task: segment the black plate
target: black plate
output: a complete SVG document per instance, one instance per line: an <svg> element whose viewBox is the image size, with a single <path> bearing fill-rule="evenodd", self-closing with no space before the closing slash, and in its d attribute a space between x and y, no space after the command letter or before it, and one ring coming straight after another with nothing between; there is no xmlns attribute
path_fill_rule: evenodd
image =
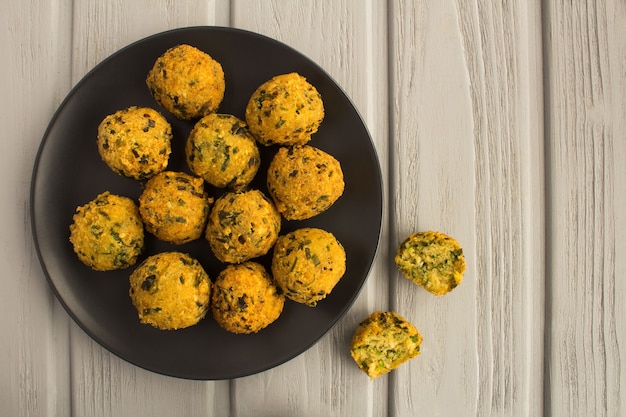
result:
<svg viewBox="0 0 626 417"><path fill-rule="evenodd" d="M258 34L230 28L193 27L164 32L139 41L117 52L95 67L70 93L55 114L43 138L34 168L31 190L31 212L34 238L40 260L50 285L67 311L86 333L116 355L143 368L167 375L191 379L214 380L245 376L272 368L304 352L333 327L352 305L367 277L378 246L382 214L382 188L380 168L373 144L361 118L343 91L318 65L288 46ZM97 126L106 115L133 105L153 107L167 117L173 128L172 155L168 169L189 172L184 159L184 144L194 122L178 120L158 105L150 95L144 80L155 59L168 48L183 43L191 44L208 53L222 64L226 79L226 94L219 111L243 118L248 99L258 86L275 75L295 71L306 77L321 93L325 107L325 119L310 143L335 156L342 165L346 184L345 193L327 212L306 221L283 221L282 233L306 226L320 227L333 233L344 246L347 254L347 272L331 294L314 309L288 300L280 318L266 329L251 335L235 335L221 329L209 315L196 326L178 331L161 331L140 323L128 295L128 277L133 268L112 272L94 272L77 260L69 241L69 229L76 207L86 203L105 190L137 199L141 192L141 182L115 175L101 160L96 147ZM214 258L205 239L180 246L168 245L147 234L145 256L168 250L180 250L197 258L213 279L225 266ZM266 193L265 172L276 147L261 148L263 164L251 186ZM222 190L208 188L209 193L216 198ZM269 255L258 260L267 266Z"/></svg>

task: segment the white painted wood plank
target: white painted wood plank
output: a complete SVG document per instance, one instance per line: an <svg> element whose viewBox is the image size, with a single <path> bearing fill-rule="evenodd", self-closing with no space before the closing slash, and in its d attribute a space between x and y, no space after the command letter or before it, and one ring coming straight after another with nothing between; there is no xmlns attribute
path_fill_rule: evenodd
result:
<svg viewBox="0 0 626 417"><path fill-rule="evenodd" d="M3 118L3 150L0 156L0 188L5 196L0 207L0 223L3 231L0 246L0 287L0 326L2 330L0 341L0 414L13 416L24 415L69 415L68 342L67 317L54 300L35 254L30 222L30 181L36 152L48 122L69 86L70 80L68 72L70 29L68 25L70 10L64 0L41 3L35 0L5 3L0 14L0 50L3 56L0 83L3 98L0 102L0 112Z"/></svg>
<svg viewBox="0 0 626 417"><path fill-rule="evenodd" d="M212 382L190 381L166 377L137 368L110 353L92 340L76 325L72 323L71 332L72 405L74 414L82 416L207 415L227 415L229 406L228 381ZM74 4L73 57L73 84L98 63L117 50L146 36L177 27L213 24L221 25L228 21L228 4L224 1L154 1L148 0L99 2L76 0Z"/></svg>
<svg viewBox="0 0 626 417"><path fill-rule="evenodd" d="M547 354L549 361L548 412L576 416L617 416L626 413L626 375L624 371L626 335L625 309L623 300L626 295L626 262L623 255L626 251L626 244L623 238L626 227L625 203L626 151L626 5L619 0L570 2L550 1L546 4L545 28L548 93L550 115L547 127L549 172L548 263L549 340Z"/></svg>
<svg viewBox="0 0 626 417"><path fill-rule="evenodd" d="M179 27L202 25L210 25L223 26L229 23L229 0L185 0L181 1L169 0L148 0L130 1L118 0L106 2L96 2L84 0L75 0L75 14L73 44L77 56L73 57L73 78L76 83L98 63L116 51L142 38L167 30Z"/></svg>
<svg viewBox="0 0 626 417"><path fill-rule="evenodd" d="M315 2L282 0L278 1L236 1L232 13L233 26L264 34L292 46L319 64L343 87L361 113L375 142L384 176L387 170L387 118L386 3L381 1L368 1L354 0L327 2L321 1ZM359 298L343 320L315 346L295 359L272 370L253 376L236 380L232 383L233 414L239 416L274 415L305 416L341 416L345 415L372 416L385 415L387 408L386 381L371 382L356 366L349 355L349 343L358 322L376 309L386 309L388 300L387 270L388 266L388 228L384 226L381 239L382 245L367 282ZM386 226L387 210L385 206L384 221Z"/></svg>
<svg viewBox="0 0 626 417"><path fill-rule="evenodd" d="M391 414L440 416L461 415L539 415L542 410L542 380L543 212L541 55L539 2L458 1L394 3L391 16L392 142L391 157L394 162L391 192L395 199L392 220L396 247L411 232L436 229L456 237L463 247L468 266L463 283L450 294L437 298L396 273L397 282L392 288L392 307L415 324L424 336L422 354L390 375Z"/></svg>
<svg viewBox="0 0 626 417"><path fill-rule="evenodd" d="M72 328L72 369L74 414L80 416L145 416L166 415L187 416L228 415L228 382L212 382L190 381L155 374L129 364L108 352L87 336L76 337L75 333L82 331L77 328Z"/></svg>

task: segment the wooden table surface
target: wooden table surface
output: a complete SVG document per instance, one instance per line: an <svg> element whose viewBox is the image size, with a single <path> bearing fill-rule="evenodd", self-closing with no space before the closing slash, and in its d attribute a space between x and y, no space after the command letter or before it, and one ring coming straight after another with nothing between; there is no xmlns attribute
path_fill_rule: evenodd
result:
<svg viewBox="0 0 626 417"><path fill-rule="evenodd" d="M626 184L626 2L618 0L484 0L388 1L338 0L327 1L253 0L23 0L2 2L0 17L2 143L0 183L4 194L0 215L2 224L0 294L0 416L626 416ZM101 347L76 325L53 295L38 261L31 234L29 189L35 156L48 122L68 92L89 70L117 50L144 37L173 28L201 25L229 26L261 33L290 45L319 64L342 86L362 115L375 143L384 177L385 199L381 245L365 286L347 315L311 349L282 365L256 375L225 381L193 381L164 376L133 366ZM389 374L371 382L349 357L348 344L357 323L374 310L395 310L417 325L424 337L421 355ZM391 261L397 246L410 232L431 229L450 233L462 243L468 266L462 285L446 296L434 297L401 276Z"/></svg>

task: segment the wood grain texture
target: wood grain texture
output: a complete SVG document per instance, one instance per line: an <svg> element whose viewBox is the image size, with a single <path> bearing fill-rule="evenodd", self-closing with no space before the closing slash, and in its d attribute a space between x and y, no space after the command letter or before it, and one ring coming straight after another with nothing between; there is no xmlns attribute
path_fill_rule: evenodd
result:
<svg viewBox="0 0 626 417"><path fill-rule="evenodd" d="M228 382L208 382L190 381L166 377L139 369L110 353L92 340L72 322L70 333L72 395L72 413L82 416L120 416L177 415L196 416L217 414L226 416L229 407ZM228 21L228 8L222 1L132 1L97 2L76 0L74 4L73 17L75 24L73 32L72 84L76 84L85 73L115 51L141 38L169 29L186 26L220 24Z"/></svg>
<svg viewBox="0 0 626 417"><path fill-rule="evenodd" d="M422 355L391 375L392 416L423 414L433 416L464 415L537 415L541 412L542 332L542 266L542 215L541 58L538 4L524 2L444 1L395 4L391 13L392 123L392 195L396 196L392 220L396 247L411 232L436 229L456 237L463 247L468 267L462 284L450 294L436 298L396 273L397 281L392 307L420 328L424 338Z"/></svg>
<svg viewBox="0 0 626 417"><path fill-rule="evenodd" d="M229 4L227 0L186 0L182 1L170 0L142 0L130 2L119 0L104 2L97 2L82 0L74 0L73 46L76 53L72 56L73 71L72 76L76 82L98 63L116 51L136 41L159 32L179 27L201 25L227 25L229 20Z"/></svg>
<svg viewBox="0 0 626 417"><path fill-rule="evenodd" d="M550 338L547 345L549 362L549 412L575 416L617 416L626 413L624 360L626 355L623 347L626 341L623 300L626 292L623 233L626 229L626 217L623 210L626 172L626 51L624 47L626 20L626 6L622 1L547 2L545 29L546 55L549 84L547 99L550 111L548 130L549 183L548 276L550 284L548 291Z"/></svg>
<svg viewBox="0 0 626 417"><path fill-rule="evenodd" d="M3 122L3 151L0 155L0 185L3 195L1 222L2 232L0 247L0 287L0 325L3 334L0 340L0 405L0 415L14 416L35 415L65 415L69 414L68 342L67 317L56 303L37 260L31 234L29 204L30 179L37 149L49 119L69 86L70 80L66 69L70 55L69 42L71 30L65 25L70 11L64 1L52 1L41 4L35 1L22 1L9 8L3 7L0 16L2 31L0 38L0 51L3 57L3 68L0 82L3 98L0 102L0 112ZM31 31L33 25L39 30ZM47 35L55 32L54 38Z"/></svg>
<svg viewBox="0 0 626 417"><path fill-rule="evenodd" d="M344 0L331 2L281 1L262 2L248 1L233 1L232 26L255 31L272 37L293 47L316 62L334 78L350 97L361 114L374 140L384 178L387 170L387 106L386 3L379 1ZM340 416L344 415L377 416L386 414L386 380L373 383L357 368L349 354L349 343L358 322L375 310L386 308L388 296L388 267L387 228L385 224L382 233L382 244L367 282L359 297L347 315L334 329L312 348L295 359L279 367L261 374L233 381L232 387L233 416L273 415L284 416ZM383 217L386 224L387 207Z"/></svg>

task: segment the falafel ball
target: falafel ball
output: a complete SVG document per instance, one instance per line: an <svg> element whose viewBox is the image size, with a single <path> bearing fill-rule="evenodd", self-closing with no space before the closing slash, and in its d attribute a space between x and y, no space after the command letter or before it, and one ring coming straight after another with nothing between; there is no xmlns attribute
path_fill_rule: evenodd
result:
<svg viewBox="0 0 626 417"><path fill-rule="evenodd" d="M216 200L209 216L206 232L206 237L213 252L218 260L228 263L240 263L267 254L277 240L281 225L281 218L273 203L259 190L252 189L238 193L232 192L225 193Z"/></svg>
<svg viewBox="0 0 626 417"><path fill-rule="evenodd" d="M466 265L462 248L456 239L443 233L432 231L416 232L406 238L399 246L394 260L397 266L406 278L435 295L440 296L448 293L461 284Z"/></svg>
<svg viewBox="0 0 626 417"><path fill-rule="evenodd" d="M405 362L419 355L422 341L422 336L414 326L403 317L393 311L387 312L376 311L362 321L357 327L352 339L350 349L351 355L360 369L368 375L370 379L374 379L395 369Z"/></svg>
<svg viewBox="0 0 626 417"><path fill-rule="evenodd" d="M262 145L268 146L274 144L287 146L292 145L302 145L310 141L311 137L318 129L324 117L324 106L321 96L315 87L306 81L305 77L296 72L276 76L259 86L250 98L245 111L245 118L251 132Z"/></svg>
<svg viewBox="0 0 626 417"><path fill-rule="evenodd" d="M185 149L188 166L193 173L201 177L210 184L219 188L229 188L235 191L239 191L249 184L256 174L261 162L259 151L256 142L247 129L246 124L235 116L226 114L211 114L202 118L196 123L187 140Z"/></svg>
<svg viewBox="0 0 626 417"><path fill-rule="evenodd" d="M80 261L97 271L106 271L123 269L135 264L144 247L144 228L136 205L133 200L127 197L112 194L106 191L88 203L77 208L70 226L70 241L73 245L73 249Z"/></svg>
<svg viewBox="0 0 626 417"><path fill-rule="evenodd" d="M139 180L147 179L166 169L171 151L172 128L168 121L156 110L146 107L132 106L104 117L98 128L97 139L98 150L103 161L115 172L120 175Z"/></svg>
<svg viewBox="0 0 626 417"><path fill-rule="evenodd" d="M219 325L226 330L233 333L255 333L265 328L278 319L284 307L285 297L273 281L270 275L262 265L255 262L249 261L241 264L232 264L227 266L216 279L213 288L211 306L213 316Z"/></svg>
<svg viewBox="0 0 626 417"><path fill-rule="evenodd" d="M271 269L273 277L288 298L299 303L314 307L332 291L346 271L346 254L344 248L332 233L318 228L301 228L279 237L274 247Z"/></svg>
<svg viewBox="0 0 626 417"><path fill-rule="evenodd" d="M206 315L210 302L211 282L208 275L198 261L187 254L174 251L160 253L150 256L137 267L130 276L130 285L129 294L138 314L140 321L162 330L174 330L188 327L196 324Z"/></svg>
<svg viewBox="0 0 626 417"><path fill-rule="evenodd" d="M187 120L200 117L215 112L223 100L225 89L225 81L224 74L221 64L206 53L190 45L182 44L168 49L164 54L157 58L146 79L146 83L155 100L176 117Z"/></svg>
<svg viewBox="0 0 626 417"><path fill-rule="evenodd" d="M331 155L315 147L307 145L288 148L281 147L271 161L267 174L268 191L280 213L288 220L304 220L315 216L329 209L342 195L345 187L343 172L340 163Z"/></svg>
<svg viewBox="0 0 626 417"><path fill-rule="evenodd" d="M209 211L211 200L204 191L204 180L183 172L165 171L151 178L146 184L144 190L139 198L139 210L147 231L161 240L176 244L182 244L198 239L203 233Z"/></svg>

